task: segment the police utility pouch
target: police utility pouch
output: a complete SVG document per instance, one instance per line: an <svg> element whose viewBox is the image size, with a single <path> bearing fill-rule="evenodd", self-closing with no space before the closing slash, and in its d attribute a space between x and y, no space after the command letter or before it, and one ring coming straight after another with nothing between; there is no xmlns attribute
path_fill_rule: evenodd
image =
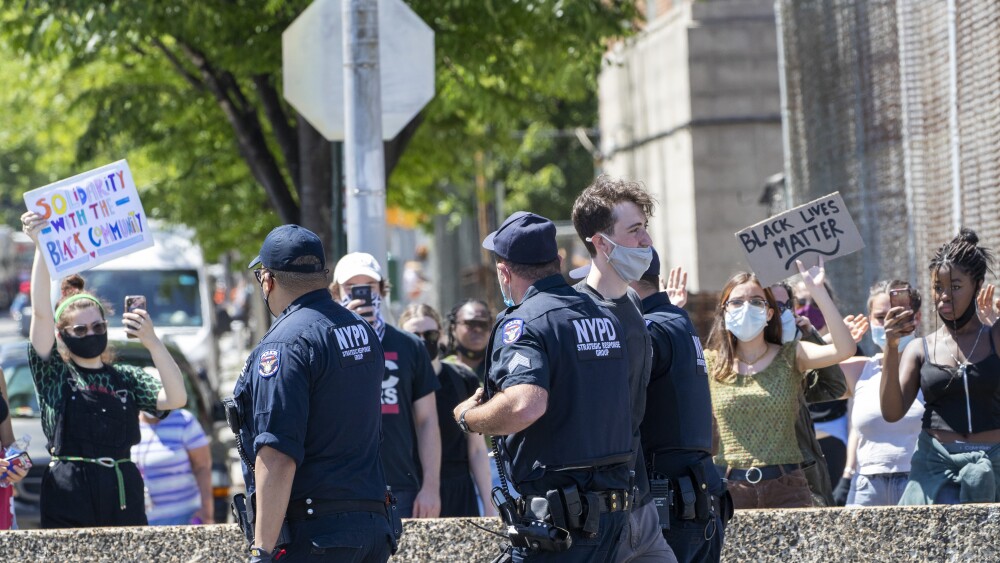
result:
<svg viewBox="0 0 1000 563"><path fill-rule="evenodd" d="M681 495L677 513L679 519L684 520L692 520L696 518L696 506L697 494L694 483L691 477L687 476L683 476L677 479L677 482Z"/></svg>
<svg viewBox="0 0 1000 563"><path fill-rule="evenodd" d="M256 507L256 491L250 495L248 503L246 495L241 493L234 495L231 507L233 513L241 530L246 538L250 547L253 547L255 530L254 530ZM291 535L287 520L283 520L275 545L277 547L285 546L291 543Z"/></svg>
<svg viewBox="0 0 1000 563"><path fill-rule="evenodd" d="M671 506L673 503L673 492L670 480L663 478L655 478L649 480L651 496L658 515L661 529L666 530L670 530L670 524Z"/></svg>
<svg viewBox="0 0 1000 563"><path fill-rule="evenodd" d="M693 478L696 493L695 508L696 517L698 521L705 521L715 518L712 512L711 499L705 474L704 466L700 464L696 464L689 467L691 473Z"/></svg>
<svg viewBox="0 0 1000 563"><path fill-rule="evenodd" d="M242 493L234 495L231 505L232 512L237 524L247 540L248 546L253 547L254 532L253 525L247 511L246 495Z"/></svg>

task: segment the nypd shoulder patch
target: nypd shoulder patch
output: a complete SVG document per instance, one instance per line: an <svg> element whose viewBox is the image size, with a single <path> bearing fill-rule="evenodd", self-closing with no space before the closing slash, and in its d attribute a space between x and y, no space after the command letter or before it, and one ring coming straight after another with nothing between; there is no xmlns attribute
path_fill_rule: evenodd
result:
<svg viewBox="0 0 1000 563"><path fill-rule="evenodd" d="M504 324L501 330L502 336L502 343L505 345L516 342L521 336L523 333L524 320L520 319L511 319Z"/></svg>
<svg viewBox="0 0 1000 563"><path fill-rule="evenodd" d="M258 374L263 378L268 378L274 376L277 372L280 365L280 354L278 350L266 350L261 355L258 364Z"/></svg>

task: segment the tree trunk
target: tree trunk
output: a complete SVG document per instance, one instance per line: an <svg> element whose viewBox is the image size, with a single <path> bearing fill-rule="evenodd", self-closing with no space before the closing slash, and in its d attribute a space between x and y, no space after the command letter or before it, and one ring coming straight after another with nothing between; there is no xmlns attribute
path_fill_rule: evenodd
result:
<svg viewBox="0 0 1000 563"><path fill-rule="evenodd" d="M300 192L300 224L316 233L323 242L329 260L333 245L333 230L340 227L332 224L332 159L330 142L326 141L319 132L302 117L298 115L297 124L299 156Z"/></svg>

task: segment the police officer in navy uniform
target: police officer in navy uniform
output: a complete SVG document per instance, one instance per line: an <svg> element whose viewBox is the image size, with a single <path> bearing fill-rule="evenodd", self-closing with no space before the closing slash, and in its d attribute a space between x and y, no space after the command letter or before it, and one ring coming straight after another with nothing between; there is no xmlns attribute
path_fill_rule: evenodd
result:
<svg viewBox="0 0 1000 563"><path fill-rule="evenodd" d="M329 273L321 240L311 231L293 224L275 228L265 239L258 257L251 262L268 310L278 317L248 359L233 393L238 417L238 441L243 459L252 531L251 561L386 561L395 544L387 517L385 480L379 457L380 429L380 398L384 359L379 340L367 322L333 301L327 289Z"/></svg>
<svg viewBox="0 0 1000 563"><path fill-rule="evenodd" d="M653 364L647 390L645 415L640 428L643 451L654 497L667 498L667 503L661 503L670 514L661 514L661 525L670 524L663 534L679 562L719 562L721 554L724 526L732 512L724 484L712 460L713 432L713 417L707 370L699 338L685 310L671 304L668 294L659 290L660 260L654 248L652 263L640 279L631 284L642 299L643 313L653 344ZM668 504L672 491L673 505Z"/></svg>
<svg viewBox="0 0 1000 563"><path fill-rule="evenodd" d="M483 247L495 253L497 274L507 309L497 318L486 354L487 387L456 407L453 414L463 430L505 437L498 444L504 472L522 497L512 518L500 512L516 531L510 538L515 547L523 537L532 540L513 549L512 561L612 561L627 515L627 492L631 486L629 463L631 456L631 429L627 359L616 319L607 309L569 287L561 275L553 222L532 213L517 212L484 240ZM559 539L548 545L546 537Z"/></svg>

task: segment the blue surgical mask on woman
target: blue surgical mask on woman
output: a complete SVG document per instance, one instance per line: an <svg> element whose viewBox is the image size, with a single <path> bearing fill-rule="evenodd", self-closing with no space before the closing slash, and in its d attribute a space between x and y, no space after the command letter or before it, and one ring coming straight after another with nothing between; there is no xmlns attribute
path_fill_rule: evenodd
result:
<svg viewBox="0 0 1000 563"><path fill-rule="evenodd" d="M740 308L733 310L727 310L725 314L725 326L735 337L741 341L746 342L750 341L763 331L767 324L767 308L757 307L745 302Z"/></svg>
<svg viewBox="0 0 1000 563"><path fill-rule="evenodd" d="M789 309L784 309L781 315L782 331L782 343L786 343L791 342L798 337L798 328L796 322L795 316L793 311Z"/></svg>
<svg viewBox="0 0 1000 563"><path fill-rule="evenodd" d="M884 326L871 325L871 336L873 341L878 347L884 351L887 341L886 331ZM910 334L899 339L898 348L899 351L904 350L907 344L915 338L915 334Z"/></svg>

